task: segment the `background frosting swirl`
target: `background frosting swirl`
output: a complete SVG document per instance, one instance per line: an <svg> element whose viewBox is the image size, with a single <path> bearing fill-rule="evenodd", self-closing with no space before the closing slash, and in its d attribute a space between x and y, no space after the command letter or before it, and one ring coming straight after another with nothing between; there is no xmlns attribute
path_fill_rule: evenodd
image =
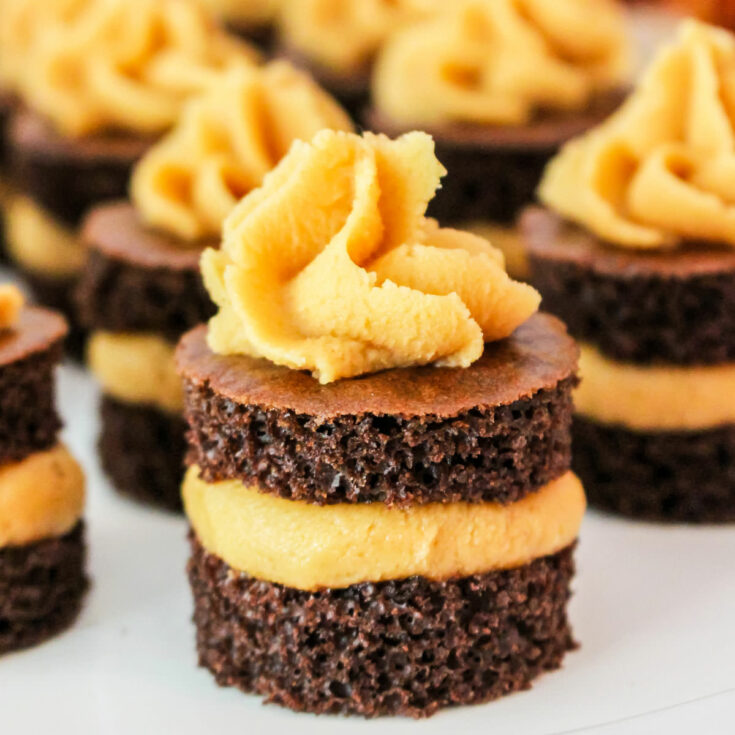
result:
<svg viewBox="0 0 735 735"><path fill-rule="evenodd" d="M233 70L188 104L177 126L161 141L153 147L137 166L132 179L132 197L145 223L189 241L220 235L223 220L243 196L261 184L264 176L286 155L294 139L310 140L320 129L351 130L353 125L340 106L307 75L283 61L275 61L266 66Z"/></svg>
<svg viewBox="0 0 735 735"><path fill-rule="evenodd" d="M693 21L684 22L675 41L660 52L632 95L612 118L595 130L568 144L549 166L539 189L541 201L568 219L578 223L610 243L629 248L669 248L682 240L709 241L735 246L735 36L723 30Z"/></svg>
<svg viewBox="0 0 735 735"><path fill-rule="evenodd" d="M55 25L38 34L28 51L19 83L20 90L27 104L46 117L64 135L78 136L109 130L123 130L149 134L161 133L174 123L185 99L208 85L223 69L251 64L256 56L245 44L225 34L195 0L88 0L72 21Z"/></svg>
<svg viewBox="0 0 735 735"><path fill-rule="evenodd" d="M367 70L367 66L382 43L399 26L421 17L429 11L443 4L447 0L282 0L280 29L287 46L339 74L359 73Z"/></svg>
<svg viewBox="0 0 735 735"><path fill-rule="evenodd" d="M432 138L422 133L411 133L395 141L382 136L323 131L310 143L296 142L287 157L265 179L263 186L243 199L225 222L222 250L207 249L201 259L205 283L220 311L209 323L208 342L215 353L255 355L290 368L308 370L323 383L388 368L424 364L466 367L481 356L484 342L507 337L538 308L540 297L532 287L512 281L504 271L502 255L481 237L441 227L423 215L444 171L434 154Z"/></svg>
<svg viewBox="0 0 735 735"><path fill-rule="evenodd" d="M373 88L377 108L394 120L406 124L437 124L447 122L514 125L526 123L541 109L582 109L596 93L619 86L627 79L629 55L622 11L608 0L459 0L422 21L395 33L384 46L376 61Z"/></svg>

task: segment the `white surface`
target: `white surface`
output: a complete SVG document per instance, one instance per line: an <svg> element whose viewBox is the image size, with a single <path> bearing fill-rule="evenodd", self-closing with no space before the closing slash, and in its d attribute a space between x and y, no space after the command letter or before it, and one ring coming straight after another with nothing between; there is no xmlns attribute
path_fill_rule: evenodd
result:
<svg viewBox="0 0 735 735"><path fill-rule="evenodd" d="M97 395L90 379L74 368L61 370L60 404L68 425L65 437L87 469L89 485L88 522L93 586L80 620L68 633L35 649L0 659L0 733L4 735L92 733L110 735L241 733L344 735L368 733L475 733L545 735L573 732L607 735L637 735L657 732L716 735L735 732L735 581L735 528L655 527L588 514L583 530L571 617L582 649L568 656L563 670L540 678L532 690L487 705L453 710L417 723L400 719L368 721L296 715L273 706L263 707L257 698L215 686L208 673L196 667L189 593L183 572L187 554L185 521L131 504L115 496L99 471L94 451Z"/></svg>

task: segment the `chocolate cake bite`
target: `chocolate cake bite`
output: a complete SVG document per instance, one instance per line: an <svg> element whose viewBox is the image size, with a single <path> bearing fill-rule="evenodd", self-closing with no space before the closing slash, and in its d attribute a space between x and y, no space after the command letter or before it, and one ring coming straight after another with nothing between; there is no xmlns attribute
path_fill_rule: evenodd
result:
<svg viewBox="0 0 735 735"><path fill-rule="evenodd" d="M559 320L536 312L538 294L505 274L500 253L474 234L442 229L422 215L442 173L429 136L415 132L398 140L323 131L309 144L297 143L261 186L243 199L226 220L221 250L206 250L201 262L204 280L219 310L209 323L186 333L176 349L177 368L184 382L189 449L182 495L192 530L190 567L199 660L222 686L234 686L300 712L427 717L445 706L484 702L528 687L540 673L558 668L574 643L566 612L574 566L572 556L585 504L581 483L570 470L571 392L576 383L578 349Z"/></svg>
<svg viewBox="0 0 735 735"><path fill-rule="evenodd" d="M712 523L735 521L735 271L735 241L730 230L731 206L715 175L727 153L735 126L720 95L701 91L715 89L735 66L735 39L726 32L691 21L683 25L675 41L661 51L631 97L606 124L568 145L548 168L539 192L548 209L530 209L521 222L529 250L534 283L543 295L544 306L564 319L581 344L581 385L576 394L573 465L584 482L591 503L604 509L647 520ZM681 109L691 111L688 127L679 127ZM696 69L691 79L682 79L684 69ZM713 133L712 120L721 120L723 126ZM697 59L710 59L699 68Z"/></svg>
<svg viewBox="0 0 735 735"><path fill-rule="evenodd" d="M525 279L528 275L526 252L514 226L521 209L535 200L535 190L546 165L565 142L602 121L620 104L627 79L628 48L621 9L616 2L585 3L563 0L540 12L540 4L464 0L444 5L427 18L393 34L378 55L372 83L373 101L365 119L370 128L394 136L416 128L428 131L435 139L437 155L449 172L428 211L444 225L469 229L487 237L506 254L509 273ZM513 68L515 73L504 76L498 69Z"/></svg>
<svg viewBox="0 0 735 735"><path fill-rule="evenodd" d="M15 287L0 285L0 655L40 643L67 628L78 615L86 588L84 528L82 518L84 499L84 477L80 467L57 437L61 423L54 404L54 368L60 357L67 326L59 315L42 309L22 306L22 297Z"/></svg>
<svg viewBox="0 0 735 735"><path fill-rule="evenodd" d="M103 387L102 430L99 445L101 462L116 489L136 499L171 510L181 509L179 489L183 464L185 425L180 415L183 404L179 382L173 369L173 350L177 337L214 313L214 307L200 280L198 262L203 244L183 249L175 237L145 227L132 204L120 202L98 207L88 216L81 234L90 252L89 262L75 290L79 320L91 335L87 351L88 365Z"/></svg>
<svg viewBox="0 0 735 735"><path fill-rule="evenodd" d="M4 7L2 41L4 58L2 68L20 103L9 124L8 141L12 180L20 194L8 204L6 232L10 259L31 285L38 300L64 312L73 330L68 345L80 356L85 335L75 320L71 294L86 261L87 251L77 232L84 214L96 204L125 197L132 168L154 141L173 126L184 103L226 68L251 65L256 57L250 48L224 33L202 8L185 0L144 0L134 6L124 1L72 3L25 0ZM107 71L102 95L91 80L100 68ZM160 42L140 45L140 38L160 38ZM63 66L63 76L54 71Z"/></svg>
<svg viewBox="0 0 735 735"><path fill-rule="evenodd" d="M185 449L182 390L174 368L173 347L182 334L212 316L215 308L200 279L199 260L204 247L218 247L221 223L240 197L274 166L296 138L308 138L323 127L350 128L346 114L313 81L284 62L274 62L258 69L236 70L224 75L203 95L194 99L175 128L150 150L135 169L131 190L132 202L108 203L91 210L81 233L90 258L75 290L79 320L90 332L87 363L103 389L102 430L99 447L102 464L117 489L133 498L171 510L181 510L180 487ZM267 135L260 127L279 119L279 132L269 128Z"/></svg>

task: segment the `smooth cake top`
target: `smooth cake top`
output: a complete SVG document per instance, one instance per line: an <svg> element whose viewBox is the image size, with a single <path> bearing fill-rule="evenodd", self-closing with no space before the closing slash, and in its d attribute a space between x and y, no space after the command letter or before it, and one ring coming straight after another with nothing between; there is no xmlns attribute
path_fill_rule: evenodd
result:
<svg viewBox="0 0 735 735"><path fill-rule="evenodd" d="M598 237L617 246L634 249L670 249L684 242L721 243L735 248L735 201L732 182L735 178L735 37L727 31L693 21L684 21L675 40L661 49L630 98L609 121L567 145L548 167L539 190L540 199L554 211L592 231Z"/></svg>
<svg viewBox="0 0 735 735"><path fill-rule="evenodd" d="M152 229L145 225L135 207L127 202L122 201L99 205L91 210L84 222L82 230L82 238L89 247L101 252L109 258L145 268L161 268L176 271L197 271L199 267L199 259L204 248L208 246L217 247L219 241L212 238L199 241L196 247L182 248L180 240L176 236Z"/></svg>
<svg viewBox="0 0 735 735"><path fill-rule="evenodd" d="M584 110L595 95L626 83L629 69L629 53L623 11L613 0L460 0L442 5L442 10L393 34L377 57L372 85L376 107L394 121L423 127L452 122L515 126L527 124L542 110Z"/></svg>
<svg viewBox="0 0 735 735"><path fill-rule="evenodd" d="M352 130L352 124L343 109L305 73L282 61L275 61L265 66L235 69L224 75L200 96L191 101L174 129L148 152L135 169L132 180L132 198L145 224L180 238L182 246L204 238L218 236L225 218L243 196L261 184L264 176L285 156L294 140L310 140L321 129Z"/></svg>
<svg viewBox="0 0 735 735"><path fill-rule="evenodd" d="M536 311L541 297L531 286L512 281L504 269L503 255L484 239L465 232L441 228L424 214L444 172L434 153L433 140L424 133L410 133L394 141L368 133L361 135L324 130L310 143L297 141L282 162L265 178L263 186L247 195L226 219L221 250L208 249L201 258L205 286L220 310L209 323L209 346L219 354L247 354L298 370L308 370L322 383L389 368L428 364L465 368L481 356L484 343L505 338Z"/></svg>
<svg viewBox="0 0 735 735"><path fill-rule="evenodd" d="M60 314L43 308L24 306L20 311L12 326L0 330L0 366L16 362L32 355L49 349L65 337L68 331L67 323Z"/></svg>
<svg viewBox="0 0 735 735"><path fill-rule="evenodd" d="M15 59L11 80L27 104L47 118L60 133L74 137L96 134L110 130L124 130L147 134L161 133L175 123L184 100L207 86L224 68L252 65L257 55L243 43L225 34L201 6L188 0L50 0L6 0L3 6L3 26L6 26L6 6L9 2L7 28L2 32L12 39L2 52ZM66 13L60 22L47 25L48 7L64 6Z"/></svg>
<svg viewBox="0 0 735 735"><path fill-rule="evenodd" d="M674 250L641 250L616 248L601 240L584 228L564 220L559 215L539 207L527 209L521 217L521 228L531 254L547 259L568 262L596 272L619 278L630 278L640 276L684 279L696 276L735 272L735 252L729 247L691 241Z"/></svg>
<svg viewBox="0 0 735 735"><path fill-rule="evenodd" d="M206 327L201 325L185 335L177 348L177 367L184 379L197 385L208 384L213 391L239 404L261 406L266 409L287 410L328 419L336 416L369 414L411 417L428 415L450 417L473 409L507 405L544 389L552 388L576 372L579 351L562 322L547 314L539 313L530 318L507 339L486 345L482 357L468 369L421 367L388 370L323 386L306 372L287 369L264 360L242 355L218 355L208 346Z"/></svg>

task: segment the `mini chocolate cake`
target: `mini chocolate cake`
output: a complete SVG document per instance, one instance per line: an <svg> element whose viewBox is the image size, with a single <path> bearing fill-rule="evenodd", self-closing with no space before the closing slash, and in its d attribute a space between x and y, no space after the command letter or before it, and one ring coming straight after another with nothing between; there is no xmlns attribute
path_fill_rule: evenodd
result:
<svg viewBox="0 0 735 735"><path fill-rule="evenodd" d="M506 340L487 346L484 357L469 369L414 368L393 370L322 386L306 374L243 356L218 356L208 348L204 326L185 335L177 350L177 362L185 382L190 448L188 459L207 483L234 479L267 494L321 504L375 504L404 509L456 502L513 504L533 497L545 485L566 475L569 467L570 392L575 383L577 349L560 322L545 314L533 317ZM194 595L199 659L221 685L238 687L299 711L425 717L443 706L483 702L528 687L536 675L560 667L564 654L574 646L565 610L573 571L572 545L514 568L436 581L420 576L315 590L296 589L242 574L205 548L193 532L189 576Z"/></svg>
<svg viewBox="0 0 735 735"><path fill-rule="evenodd" d="M452 123L440 127L422 126L435 139L437 156L449 172L429 207L429 214L448 226L488 220L502 226L512 226L521 210L535 200L536 189L547 164L565 142L601 122L613 112L623 99L623 92L611 92L592 101L585 110L574 113L540 113L535 120L522 126L488 126L466 123ZM374 108L365 117L368 128L394 137L416 127L398 125Z"/></svg>
<svg viewBox="0 0 735 735"><path fill-rule="evenodd" d="M24 109L13 116L8 133L11 150L13 179L18 187L54 218L71 227L76 227L87 210L96 203L125 196L131 171L135 163L151 145L152 139L133 134L101 135L70 139L59 134L37 114Z"/></svg>
<svg viewBox="0 0 735 735"><path fill-rule="evenodd" d="M95 334L104 333L114 340L116 335L157 339L172 352L179 335L213 315L214 307L201 282L198 265L201 248L208 243L186 249L173 237L143 226L132 204L119 202L98 207L91 212L85 222L82 237L90 252L88 264L77 286L76 299L80 321L91 333L90 356L95 351ZM185 422L171 404L157 402L156 367L149 370L149 396L134 395L141 385L129 386L114 379L108 386L103 377L102 433L99 446L103 466L118 490L138 499L172 510L181 510L179 490L183 468Z"/></svg>
<svg viewBox="0 0 735 735"><path fill-rule="evenodd" d="M541 291L545 307L565 320L574 336L616 364L652 369L692 369L725 367L735 361L735 250L694 242L678 249L646 253L610 247L582 228L565 222L553 213L535 207L522 215L522 226L529 249L533 284ZM642 519L709 523L735 521L735 422L685 429L632 426L602 422L583 413L575 419L573 467L582 479L592 505ZM727 405L728 395L720 399Z"/></svg>
<svg viewBox="0 0 735 735"><path fill-rule="evenodd" d="M150 139L124 135L70 139L59 135L35 113L23 109L12 116L9 124L10 172L14 186L27 197L27 204L11 203L8 215L8 245L11 262L23 276L37 301L62 312L70 323L71 333L66 345L71 355L78 359L82 357L86 336L76 319L73 303L73 292L78 276L78 267L70 266L59 272L43 259L37 263L27 255L29 248L38 253L39 245L26 242L26 238L48 236L47 259L53 262L54 237L73 244L81 217L89 207L97 202L125 195L132 166L150 144ZM21 216L32 217L36 231L29 231L30 225L14 225L14 219ZM13 207L25 206L24 215L14 215ZM83 261L83 254L75 256L75 261Z"/></svg>
<svg viewBox="0 0 735 735"><path fill-rule="evenodd" d="M0 518L0 654L37 644L67 628L78 615L86 588L84 527L81 518L83 498L83 475L73 459L57 440L61 423L54 405L54 367L60 358L67 327L61 317L50 311L27 307L22 309L14 323L0 332L0 489L3 511L10 514L8 518Z"/></svg>

